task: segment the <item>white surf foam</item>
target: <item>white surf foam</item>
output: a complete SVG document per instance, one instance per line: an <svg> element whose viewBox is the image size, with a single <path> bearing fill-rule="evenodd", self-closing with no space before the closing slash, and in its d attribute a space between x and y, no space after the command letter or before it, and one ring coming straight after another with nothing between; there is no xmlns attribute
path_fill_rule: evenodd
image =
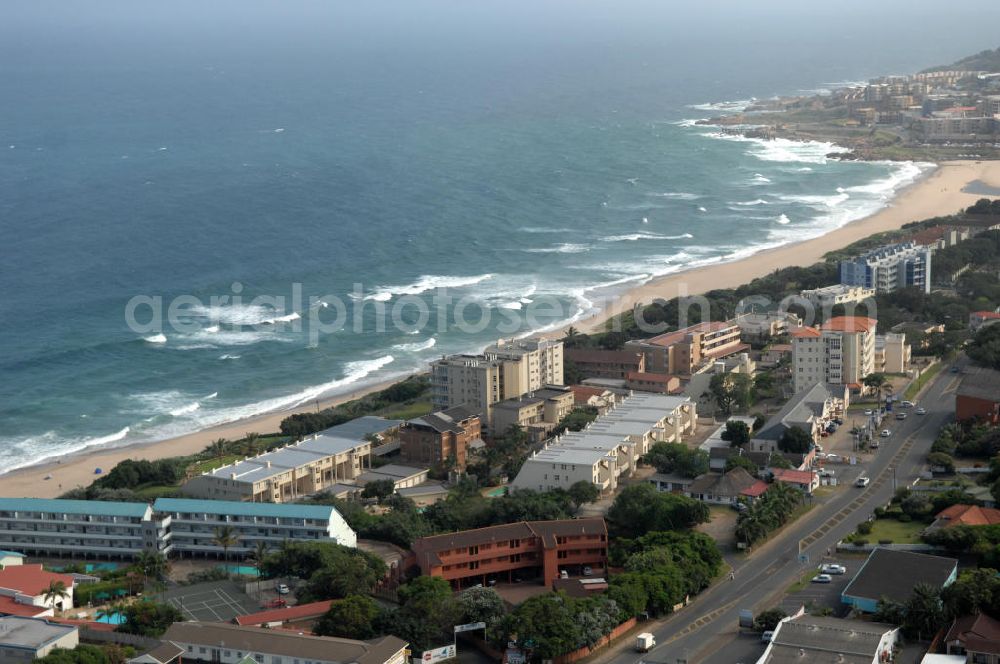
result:
<svg viewBox="0 0 1000 664"><path fill-rule="evenodd" d="M558 253L569 254L582 253L590 251L591 247L588 245L572 243L564 243L550 247L527 248L522 251L529 253Z"/></svg>
<svg viewBox="0 0 1000 664"><path fill-rule="evenodd" d="M741 112L755 102L757 98L748 98L750 99L697 104L687 106L697 110L726 112L732 113Z"/></svg>
<svg viewBox="0 0 1000 664"><path fill-rule="evenodd" d="M436 338L432 337L421 342L403 343L392 346L392 349L397 351L415 353L433 348L436 344Z"/></svg>
<svg viewBox="0 0 1000 664"><path fill-rule="evenodd" d="M381 287L372 294L364 298L376 301L387 301L396 296L411 295L418 295L433 290L444 288L460 288L478 284L493 278L494 274L482 274L470 276L456 276L424 275L411 284Z"/></svg>
<svg viewBox="0 0 1000 664"><path fill-rule="evenodd" d="M753 177L750 181L752 184L759 185L763 185L770 184L773 182L768 178L759 173L755 173Z"/></svg>
<svg viewBox="0 0 1000 664"><path fill-rule="evenodd" d="M668 240L689 239L693 237L690 233L686 233L679 235L664 235L653 233L646 233L640 232L630 234L618 235L601 238L602 242L621 242L647 240Z"/></svg>
<svg viewBox="0 0 1000 664"><path fill-rule="evenodd" d="M781 214L776 220L776 222L783 225L791 223L790 222L790 220L787 215L783 214Z"/></svg>
<svg viewBox="0 0 1000 664"><path fill-rule="evenodd" d="M160 333L152 336L144 337L143 340L144 341L151 344L164 344L168 341L164 334Z"/></svg>
<svg viewBox="0 0 1000 664"><path fill-rule="evenodd" d="M647 195L658 197L680 200L697 200L703 198L702 195L686 192L664 192L660 193L656 192L651 192Z"/></svg>
<svg viewBox="0 0 1000 664"><path fill-rule="evenodd" d="M738 202L731 202L730 205L738 206L743 207L749 207L762 205L766 205L770 204L769 201L762 199L758 198L750 201Z"/></svg>

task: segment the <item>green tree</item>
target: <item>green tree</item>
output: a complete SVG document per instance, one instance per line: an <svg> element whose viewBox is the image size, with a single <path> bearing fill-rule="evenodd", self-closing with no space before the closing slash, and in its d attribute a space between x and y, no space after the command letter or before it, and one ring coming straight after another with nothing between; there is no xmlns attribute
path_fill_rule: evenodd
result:
<svg viewBox="0 0 1000 664"><path fill-rule="evenodd" d="M927 464L933 468L940 468L944 470L944 472L950 473L954 472L955 466L954 460L950 455L939 452L933 452L927 455Z"/></svg>
<svg viewBox="0 0 1000 664"><path fill-rule="evenodd" d="M43 594L43 601L45 605L61 610L63 605L63 601L70 596L69 592L64 582L60 581L51 581Z"/></svg>
<svg viewBox="0 0 1000 664"><path fill-rule="evenodd" d="M725 427L721 435L722 440L728 441L731 447L743 447L750 441L751 433L748 425L744 422L736 420L731 420L726 422Z"/></svg>
<svg viewBox="0 0 1000 664"><path fill-rule="evenodd" d="M758 472L758 466L746 456L735 454L728 458L725 467L725 473L736 468L742 468L755 477Z"/></svg>
<svg viewBox="0 0 1000 664"><path fill-rule="evenodd" d="M376 480L366 484L362 492L362 497L366 499L374 498L380 503L393 494L396 490L395 483L392 479L386 479L382 480Z"/></svg>
<svg viewBox="0 0 1000 664"><path fill-rule="evenodd" d="M463 623L485 622L488 627L496 624L506 613L504 601L493 588L483 587L473 587L465 590L458 594L457 599L458 609Z"/></svg>
<svg viewBox="0 0 1000 664"><path fill-rule="evenodd" d="M370 597L359 595L351 595L340 600L334 601L326 613L318 620L313 629L313 633L320 636L328 636L362 640L378 636L375 627L380 611L379 607Z"/></svg>
<svg viewBox="0 0 1000 664"><path fill-rule="evenodd" d="M534 656L542 660L550 659L579 648L584 640L582 627L578 619L575 600L561 593L549 593L528 599L502 621L501 625L502 639L515 634L520 643L532 643Z"/></svg>
<svg viewBox="0 0 1000 664"><path fill-rule="evenodd" d="M911 596L904 605L904 631L920 640L931 637L940 629L945 617L944 615L940 589L934 587L926 583L917 583L913 588Z"/></svg>
<svg viewBox="0 0 1000 664"><path fill-rule="evenodd" d="M37 664L114 664L109 657L106 649L95 645L81 644L72 649L55 648L43 657L32 660Z"/></svg>
<svg viewBox="0 0 1000 664"><path fill-rule="evenodd" d="M774 608L763 611L754 618L754 628L761 632L774 630L782 619L787 618L787 613L780 608Z"/></svg>
<svg viewBox="0 0 1000 664"><path fill-rule="evenodd" d="M881 389L882 385L886 383L886 378L885 374L876 372L867 375L863 379L863 385L871 390L877 390Z"/></svg>
<svg viewBox="0 0 1000 664"><path fill-rule="evenodd" d="M231 442L224 438L219 438L212 441L209 446L210 453L218 459L222 459L226 454L230 443Z"/></svg>
<svg viewBox="0 0 1000 664"><path fill-rule="evenodd" d="M594 503L600 496L600 489L592 482L584 480L580 480L569 487L567 491L577 510L582 504Z"/></svg>
<svg viewBox="0 0 1000 664"><path fill-rule="evenodd" d="M170 604L145 599L125 605L124 609L125 621L117 627L116 631L152 637L160 637L172 623L184 621L184 617L178 609Z"/></svg>
<svg viewBox="0 0 1000 664"><path fill-rule="evenodd" d="M168 573L169 565L167 558L163 554L146 551L142 551L137 557L133 566L142 575L144 588L150 578L158 582Z"/></svg>
<svg viewBox="0 0 1000 664"><path fill-rule="evenodd" d="M692 449L681 443L656 442L643 459L644 463L652 465L661 473L675 473L684 477L693 478L708 472L709 468L709 459L707 454L699 449Z"/></svg>
<svg viewBox="0 0 1000 664"><path fill-rule="evenodd" d="M269 543L263 540L259 540L255 542L253 549L250 554L249 560L254 564L257 569L257 575L259 579L262 575L262 566L272 550Z"/></svg>
<svg viewBox="0 0 1000 664"><path fill-rule="evenodd" d="M778 441L778 449L784 452L802 454L808 453L814 443L811 435L800 427L796 426L791 426L784 431Z"/></svg>
<svg viewBox="0 0 1000 664"><path fill-rule="evenodd" d="M972 361L981 366L1000 370L1000 325L988 325L977 332L966 348L966 353Z"/></svg>
<svg viewBox="0 0 1000 664"><path fill-rule="evenodd" d="M227 525L216 528L214 532L213 543L217 546L223 549L224 559L228 568L229 556L229 549L236 545L239 541L239 535L233 526Z"/></svg>
<svg viewBox="0 0 1000 664"><path fill-rule="evenodd" d="M393 634L410 642L414 649L423 650L438 644L444 639L451 637L452 626L457 623L461 610L448 582L438 577L420 576L399 588L400 609L392 614Z"/></svg>
<svg viewBox="0 0 1000 664"><path fill-rule="evenodd" d="M747 410L753 403L753 382L749 375L733 373L713 374L709 384L709 391L720 411L727 416L731 414L736 410Z"/></svg>
<svg viewBox="0 0 1000 664"><path fill-rule="evenodd" d="M709 511L704 503L684 496L657 491L651 484L644 483L628 486L618 494L608 512L607 516L611 529L617 536L636 537L652 531L682 530L709 521Z"/></svg>

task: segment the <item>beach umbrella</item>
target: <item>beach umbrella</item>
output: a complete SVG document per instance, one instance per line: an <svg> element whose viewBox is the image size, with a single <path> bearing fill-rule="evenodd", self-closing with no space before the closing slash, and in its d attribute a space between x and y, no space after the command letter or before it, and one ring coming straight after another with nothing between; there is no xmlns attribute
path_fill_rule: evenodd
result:
<svg viewBox="0 0 1000 664"><path fill-rule="evenodd" d="M123 588L119 588L114 591L115 595L119 597L127 596L129 592L125 589Z"/></svg>
<svg viewBox="0 0 1000 664"><path fill-rule="evenodd" d="M103 471L102 470L100 467L96 467L94 470L94 474L102 474Z"/></svg>
<svg viewBox="0 0 1000 664"><path fill-rule="evenodd" d="M103 591L96 594L95 598L99 600L105 600L110 599L111 595L108 593Z"/></svg>

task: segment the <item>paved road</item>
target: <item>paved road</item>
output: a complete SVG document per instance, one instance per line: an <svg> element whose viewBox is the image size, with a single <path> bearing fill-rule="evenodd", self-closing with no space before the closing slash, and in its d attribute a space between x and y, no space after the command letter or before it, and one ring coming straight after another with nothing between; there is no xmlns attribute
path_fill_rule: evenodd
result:
<svg viewBox="0 0 1000 664"><path fill-rule="evenodd" d="M734 639L746 644L747 637L740 638L737 626L739 609L751 609L755 612L778 605L785 590L805 572L807 567L814 568L829 549L871 515L874 508L890 501L896 487L910 484L917 478L925 457L938 431L954 414L954 391L960 377L945 369L925 390L918 402L928 410L925 416L912 414L904 421L893 420L886 426L894 431L890 439L883 439L879 453L864 464L872 483L865 489L845 488L792 524L779 536L762 546L736 568L736 579L724 581L700 595L690 607L650 626L659 643L650 654L641 656L631 650L631 643L619 643L599 660L616 664L635 664L640 661L659 664L677 664L678 660L686 660L688 664L734 664ZM800 553L810 556L808 565L798 562ZM845 470L847 480L858 474Z"/></svg>

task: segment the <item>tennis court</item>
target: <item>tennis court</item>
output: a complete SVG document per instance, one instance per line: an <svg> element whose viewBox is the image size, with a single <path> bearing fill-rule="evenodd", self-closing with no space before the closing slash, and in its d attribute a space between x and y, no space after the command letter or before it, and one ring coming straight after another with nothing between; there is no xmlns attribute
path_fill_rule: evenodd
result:
<svg viewBox="0 0 1000 664"><path fill-rule="evenodd" d="M171 604L183 613L185 619L193 621L228 622L237 616L259 611L257 603L244 593L237 584L227 581L200 584L173 589L163 594L162 600Z"/></svg>

